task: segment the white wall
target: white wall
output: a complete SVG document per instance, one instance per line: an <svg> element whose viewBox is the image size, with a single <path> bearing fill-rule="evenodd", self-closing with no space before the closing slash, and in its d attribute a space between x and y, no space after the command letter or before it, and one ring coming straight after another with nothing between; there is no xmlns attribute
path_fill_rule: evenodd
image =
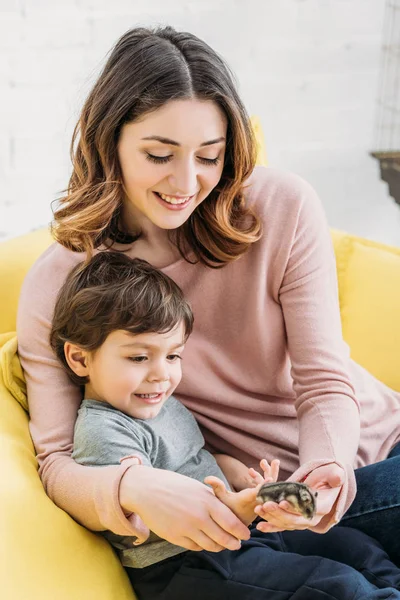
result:
<svg viewBox="0 0 400 600"><path fill-rule="evenodd" d="M201 36L227 59L237 76L241 93L250 112L260 116L265 132L270 164L295 171L311 182L320 194L331 225L379 240L400 245L400 209L388 195L386 185L379 180L378 165L368 154L372 147L384 7L384 0L54 0L0 0L0 238L16 235L47 223L51 219L50 203L67 184L70 171L69 145L73 127L83 100L101 65L106 53L121 34L134 25L171 24Z"/></svg>

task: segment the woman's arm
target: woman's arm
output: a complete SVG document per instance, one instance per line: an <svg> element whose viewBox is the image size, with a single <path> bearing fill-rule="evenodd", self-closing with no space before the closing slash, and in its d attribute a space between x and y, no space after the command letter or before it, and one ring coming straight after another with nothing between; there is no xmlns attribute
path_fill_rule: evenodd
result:
<svg viewBox="0 0 400 600"><path fill-rule="evenodd" d="M151 462L152 450L152 442L138 422L117 411L110 411L107 407L99 405L94 409L87 406L81 409L74 431L74 447L73 456L79 464L101 467L121 464L141 465L140 469L130 469L135 477L135 488L126 501L131 504L134 514L141 514L145 523L151 523L151 530L172 543L194 550L206 549L215 552L225 548L226 544L233 549L240 547L237 538L218 525L220 523L226 526L225 521L235 530L235 510L232 515L221 502L210 496L209 491L202 483L182 475L176 476L163 469L153 469ZM144 508L137 500L137 489L142 487L147 492L143 497ZM224 540L224 546L217 542L213 537L213 532ZM194 519L201 523L201 530L193 525ZM143 540L131 540L136 545Z"/></svg>
<svg viewBox="0 0 400 600"><path fill-rule="evenodd" d="M38 261L27 275L21 293L18 310L17 324L18 350L26 381L30 416L30 431L36 450L40 476L47 493L54 502L69 513L75 520L93 530L110 529L122 535L136 535L138 524L142 537L146 530L142 524L128 520L120 506L118 500L120 482L129 465L114 466L101 469L80 466L71 459L73 431L81 396L80 389L71 382L50 348L49 341L50 324L57 292L72 264L65 263L72 255L54 244ZM59 254L67 259L60 261Z"/></svg>
<svg viewBox="0 0 400 600"><path fill-rule="evenodd" d="M349 353L342 336L337 286L335 259L329 232L320 202L313 189L304 181L294 178L293 193L296 197L293 206L296 216L296 225L293 229L292 239L285 241L289 245L287 262L279 293L287 334L287 343L291 361L296 401L295 405L299 422L299 448L300 468L291 476L292 480L303 480L317 468L331 464L333 481L338 481L338 473L343 475L341 488L331 493L332 501L327 515L320 517L320 523L313 528L322 533L339 520L354 498L356 486L353 471L353 462L358 448L360 428L359 409L348 371ZM334 496L340 491L336 502Z"/></svg>
<svg viewBox="0 0 400 600"><path fill-rule="evenodd" d="M39 260L30 271L24 283L19 304L17 327L20 359L25 372L30 413L30 430L37 454L42 481L50 498L77 521L92 530L108 529L118 534L136 536L141 540L147 539L148 529L144 522L160 535L167 531L166 539L179 545L174 538L171 523L179 522L179 537L183 532L194 549L210 547L215 550L230 547L234 549L238 546L238 539L248 539L248 529L211 492L205 485L180 475L161 471L155 478L153 468L139 467L125 460L120 466L92 467L79 465L71 459L74 426L81 397L79 389L72 384L52 352L48 341L51 321L56 295L67 273L77 262L74 254L63 250L54 244Z"/></svg>

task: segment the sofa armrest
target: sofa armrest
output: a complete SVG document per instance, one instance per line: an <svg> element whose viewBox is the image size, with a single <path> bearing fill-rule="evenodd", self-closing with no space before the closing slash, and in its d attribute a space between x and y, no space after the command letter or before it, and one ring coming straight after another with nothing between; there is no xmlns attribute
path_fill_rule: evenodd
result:
<svg viewBox="0 0 400 600"><path fill-rule="evenodd" d="M86 530L55 505L46 495L37 472L37 465L28 426L28 415L6 387L0 373L0 528L1 534L0 567L0 579L2 583L2 597L6 600L55 600L68 600L82 598L86 600L134 600L135 596L125 573L111 546L99 535Z"/></svg>

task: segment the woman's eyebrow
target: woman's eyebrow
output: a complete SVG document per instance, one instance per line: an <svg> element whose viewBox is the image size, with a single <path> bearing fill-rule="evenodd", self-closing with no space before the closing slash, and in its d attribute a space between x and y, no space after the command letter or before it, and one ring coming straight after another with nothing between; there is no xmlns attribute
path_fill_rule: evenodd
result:
<svg viewBox="0 0 400 600"><path fill-rule="evenodd" d="M155 136L148 136L140 139L145 140L149 140L158 141L165 144L177 146L178 147L182 145L178 143L178 142L162 136L158 136L154 135ZM211 145L225 141L225 137L220 137L200 144L200 147L208 146Z"/></svg>

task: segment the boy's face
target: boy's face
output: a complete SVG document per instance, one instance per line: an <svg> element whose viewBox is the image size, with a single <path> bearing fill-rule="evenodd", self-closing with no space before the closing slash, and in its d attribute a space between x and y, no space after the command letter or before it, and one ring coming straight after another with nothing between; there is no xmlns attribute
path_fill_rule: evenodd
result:
<svg viewBox="0 0 400 600"><path fill-rule="evenodd" d="M181 323L173 330L166 333L146 333L135 335L122 330L113 331L97 351L88 355L86 364L89 382L85 387L85 398L105 401L119 410L135 418L148 419L156 416L167 399L174 391L181 379L181 356L184 346L184 327Z"/></svg>

